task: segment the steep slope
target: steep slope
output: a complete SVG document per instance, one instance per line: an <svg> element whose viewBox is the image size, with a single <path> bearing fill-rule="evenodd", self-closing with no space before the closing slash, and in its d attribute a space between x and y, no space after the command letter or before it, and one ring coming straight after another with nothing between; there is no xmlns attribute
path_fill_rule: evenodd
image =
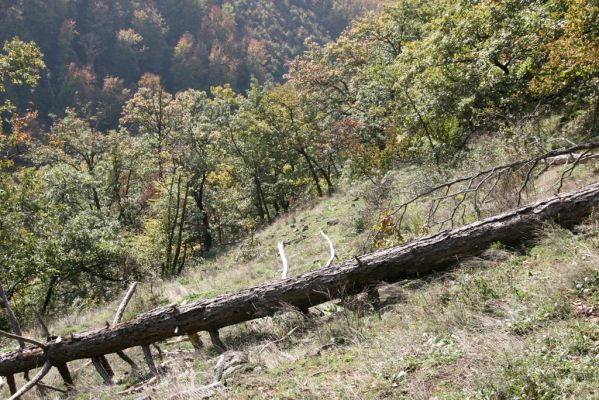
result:
<svg viewBox="0 0 599 400"><path fill-rule="evenodd" d="M597 224L592 220L574 233L548 227L542 240L531 248L511 249L497 244L481 259L464 263L449 273L381 288L382 308L371 308L370 304L350 299L321 306L308 320L299 314L287 313L224 329L220 336L231 349L249 353L249 364L244 364L243 372L226 377L227 388L207 393L224 398L276 397L297 398L329 397L334 398L395 398L404 394L406 398L459 398L465 396L484 398L497 393L539 395L556 392L565 398L588 395L596 383L597 332L593 329L597 304L596 294ZM176 282L142 287L129 309L126 318L160 304L189 301L244 287L279 276L276 242L284 239L293 274L321 267L328 257L327 246L317 233L322 228L331 236L341 258L351 257L359 252L366 216L375 214L371 197L367 202L359 198L372 190L366 185L350 189L278 221L245 242ZM131 375L120 360L110 357L111 362L117 369L118 386L111 388L101 387L99 378L92 368L81 362L82 370L74 365L78 391L72 398L111 398L129 386L129 398L139 398L139 391L160 399L210 383L218 349L210 347L195 354L190 343L161 344L165 355L161 362L167 376L137 390L133 384L143 378ZM109 305L98 312L72 316L51 326L55 334L64 335L110 320L117 305ZM576 186L596 180L591 169L585 168L568 185ZM132 354L141 364L142 354ZM497 365L499 353L504 361Z"/></svg>

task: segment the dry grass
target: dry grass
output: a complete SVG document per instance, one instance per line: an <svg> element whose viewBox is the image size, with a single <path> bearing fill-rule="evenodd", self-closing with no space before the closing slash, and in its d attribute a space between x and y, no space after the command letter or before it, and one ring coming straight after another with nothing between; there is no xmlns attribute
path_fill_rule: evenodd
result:
<svg viewBox="0 0 599 400"><path fill-rule="evenodd" d="M471 260L448 272L416 281L402 282L380 288L382 307L376 310L344 306L345 302L332 302L319 307L323 314L306 319L293 311L223 329L223 338L233 349L248 352L250 361L248 368L228 379L226 388L212 394L214 398L347 399L459 399L592 398L599 381L599 329L593 315L581 315L574 306L579 300L599 307L597 264L599 260L599 225L587 224L579 234L551 227L546 228L543 239L528 249L503 249L499 244L482 258ZM112 388L101 387L99 378L90 366L81 370L77 378L78 392L71 395L72 399L138 399L142 398L165 399L174 394L210 383L218 353L210 348L200 354L194 353L188 343L171 346L161 345L168 352L163 361L167 373L161 381L139 393L118 395L129 385L140 380L129 376L120 361L111 357L112 364L117 367L120 384ZM58 384L56 376L46 380ZM131 353L136 359L141 360L141 354ZM75 370L82 362L71 365Z"/></svg>

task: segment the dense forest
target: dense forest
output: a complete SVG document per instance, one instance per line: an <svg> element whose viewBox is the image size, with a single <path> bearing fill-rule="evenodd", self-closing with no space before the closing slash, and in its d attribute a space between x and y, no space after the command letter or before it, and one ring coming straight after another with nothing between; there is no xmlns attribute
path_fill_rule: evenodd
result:
<svg viewBox="0 0 599 400"><path fill-rule="evenodd" d="M285 64L304 50L306 40L322 43L332 40L357 16L377 2L358 0L347 1L331 0L250 1L244 0L158 0L79 1L65 0L37 1L2 0L0 4L0 43L18 36L22 41L34 41L43 53L46 69L42 71L40 82L35 91L12 85L8 87L8 97L22 109L34 108L45 118L49 114L63 115L65 108L77 105L79 113L95 118L100 129L116 127L123 102L144 72L160 75L167 90L174 92L190 88L209 90L210 86L228 83L237 90L247 90L251 76L264 81L280 81L285 70Z"/></svg>
<svg viewBox="0 0 599 400"><path fill-rule="evenodd" d="M1 36L8 39L0 56L1 89L19 108L5 102L0 183L0 279L23 321L31 317L31 303L46 313L94 304L110 297L129 281L175 277L226 245L243 240L250 244L256 229L310 199L333 193L341 182L379 178L397 165L426 165L443 177L442 165L458 164L471 144L482 139L506 142L503 151L517 153L533 146L554 146L553 138L597 136L599 69L599 5L593 0L465 1L402 0L345 27L369 3L346 1L235 1L226 2L204 1L2 1ZM55 114L49 128L44 128L45 113ZM531 131L547 133L543 143ZM294 57L285 74L285 62Z"/></svg>

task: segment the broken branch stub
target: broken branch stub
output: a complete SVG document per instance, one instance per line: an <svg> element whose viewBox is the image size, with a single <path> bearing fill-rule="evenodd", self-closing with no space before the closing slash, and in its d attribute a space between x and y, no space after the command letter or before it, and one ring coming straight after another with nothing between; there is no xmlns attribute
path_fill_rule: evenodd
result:
<svg viewBox="0 0 599 400"><path fill-rule="evenodd" d="M278 245L278 250L283 266L281 279L286 279L288 274L288 261L285 254L284 247L284 242L279 242Z"/></svg>
<svg viewBox="0 0 599 400"><path fill-rule="evenodd" d="M336 256L334 246L330 238L321 230L320 233L322 237L326 240L329 246L330 252L330 257L326 264L324 268L327 268L331 266Z"/></svg>
<svg viewBox="0 0 599 400"><path fill-rule="evenodd" d="M112 326L114 326L120 323L126 308L133 296L137 287L138 282L133 282L127 292L121 303L118 308L114 318Z"/></svg>

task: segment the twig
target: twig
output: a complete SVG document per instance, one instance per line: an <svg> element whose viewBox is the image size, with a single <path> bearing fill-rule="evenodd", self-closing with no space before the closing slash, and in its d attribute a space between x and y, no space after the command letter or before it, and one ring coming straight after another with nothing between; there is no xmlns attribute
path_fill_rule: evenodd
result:
<svg viewBox="0 0 599 400"><path fill-rule="evenodd" d="M37 383L37 386L47 389L65 394L68 393L68 390L54 386L46 384L40 381L40 382Z"/></svg>
<svg viewBox="0 0 599 400"><path fill-rule="evenodd" d="M216 389L222 386L222 382L218 381L201 387L177 393L169 397L167 400L181 400L193 398L205 398L209 396L213 395L212 390Z"/></svg>
<svg viewBox="0 0 599 400"><path fill-rule="evenodd" d="M156 382L159 379L155 376L148 380L139 384L133 386L124 391L119 392L116 394L121 395L125 395L132 394L140 392L143 388L152 384Z"/></svg>
<svg viewBox="0 0 599 400"><path fill-rule="evenodd" d="M320 233L323 237L328 243L330 250L330 257L326 264L324 268L331 266L336 256L334 246L332 242L328 236L321 230Z"/></svg>
<svg viewBox="0 0 599 400"><path fill-rule="evenodd" d="M559 184L557 189L557 193L560 193L563 186L564 180L566 177L570 177L575 169L583 158L590 152L590 148L577 157L575 161L572 164L572 166L563 172L560 178Z"/></svg>
<svg viewBox="0 0 599 400"><path fill-rule="evenodd" d="M38 341L37 340L14 334L0 330L0 336L4 336L4 337L16 340L29 343L41 348L43 351L47 350L47 345Z"/></svg>
<svg viewBox="0 0 599 400"><path fill-rule="evenodd" d="M529 183L532 173L537 166L540 160L535 160L531 167L529 168L524 181L518 193L518 199L517 206L519 207L521 204L522 199L522 195L524 191L527 187Z"/></svg>
<svg viewBox="0 0 599 400"><path fill-rule="evenodd" d="M121 320L123 316L125 310L127 306L135 292L138 282L133 282L130 287L128 291L122 301L115 315L113 322L113 326L117 325Z"/></svg>
<svg viewBox="0 0 599 400"><path fill-rule="evenodd" d="M286 335L279 339L269 342L261 347L259 351L258 350L258 354L260 354L269 346L282 342L291 336L299 327L294 327L293 329L289 331Z"/></svg>
<svg viewBox="0 0 599 400"><path fill-rule="evenodd" d="M19 399L26 393L37 385L39 381L41 381L48 373L51 369L52 365L50 361L46 361L43 366L41 370L28 382L12 396L7 400L15 400Z"/></svg>
<svg viewBox="0 0 599 400"><path fill-rule="evenodd" d="M288 261L285 255L284 248L284 242L279 242L278 245L278 250L283 266L282 275L282 279L286 279L288 274Z"/></svg>
<svg viewBox="0 0 599 400"><path fill-rule="evenodd" d="M76 376L80 373L80 371L92 364L92 361L90 360L86 362L73 371L73 376L77 377Z"/></svg>

